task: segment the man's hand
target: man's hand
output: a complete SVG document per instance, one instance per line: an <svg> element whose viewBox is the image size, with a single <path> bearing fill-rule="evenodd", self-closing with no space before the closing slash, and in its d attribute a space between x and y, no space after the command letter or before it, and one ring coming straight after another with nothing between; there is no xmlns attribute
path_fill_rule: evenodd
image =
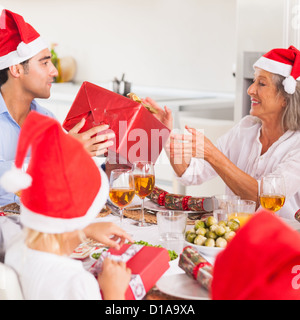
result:
<svg viewBox="0 0 300 320"><path fill-rule="evenodd" d="M69 134L75 138L82 143L87 152L92 156L99 156L104 154L108 151L108 147L112 146L115 143L109 139L115 138L115 134L112 132L101 134L99 133L109 129L109 125L102 125L94 127L83 133L78 133L85 124L85 119L83 118L78 124L74 126L74 128L69 131Z"/></svg>

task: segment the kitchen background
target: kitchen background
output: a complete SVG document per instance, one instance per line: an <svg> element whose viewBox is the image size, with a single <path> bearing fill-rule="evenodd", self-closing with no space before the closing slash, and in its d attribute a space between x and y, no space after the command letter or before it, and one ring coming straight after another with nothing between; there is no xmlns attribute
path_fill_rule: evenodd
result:
<svg viewBox="0 0 300 320"><path fill-rule="evenodd" d="M149 96L154 98L162 105L168 105L174 112L176 128L183 129L184 122L203 130L213 141L243 116L248 113L249 103L246 93L247 86L251 83L253 61L258 55L275 47L299 46L300 1L296 0L84 0L54 0L48 1L26 0L0 0L0 5L23 15L49 43L58 43L56 49L59 57L71 56L76 60L77 70L73 83L55 84L52 89L52 98L41 103L55 112L59 120L63 120L82 82L89 81L111 89L111 81L116 77L120 78L124 72L127 81L132 83L132 91L144 97ZM224 192L224 186L218 177L200 187L183 187L178 185L168 165L162 160L160 165L156 167L161 186L170 191L201 195L209 195Z"/></svg>

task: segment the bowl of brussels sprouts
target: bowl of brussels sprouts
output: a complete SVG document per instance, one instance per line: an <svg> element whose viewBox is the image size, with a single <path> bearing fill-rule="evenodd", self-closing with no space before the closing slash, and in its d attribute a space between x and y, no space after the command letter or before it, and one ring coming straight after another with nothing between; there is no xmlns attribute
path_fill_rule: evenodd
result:
<svg viewBox="0 0 300 320"><path fill-rule="evenodd" d="M228 221L218 221L214 216L210 216L203 220L197 220L192 228L186 231L185 236L185 244L193 247L197 249L199 253L206 255L210 257L214 257L225 248L230 240L235 236L236 232L240 227L240 223L237 219L233 219Z"/></svg>

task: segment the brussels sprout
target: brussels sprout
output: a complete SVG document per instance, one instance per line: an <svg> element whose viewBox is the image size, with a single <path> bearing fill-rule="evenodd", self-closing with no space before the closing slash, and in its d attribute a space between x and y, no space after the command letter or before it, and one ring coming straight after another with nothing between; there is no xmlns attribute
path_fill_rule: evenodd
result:
<svg viewBox="0 0 300 320"><path fill-rule="evenodd" d="M224 239L227 241L233 240L231 239L237 234L233 231L229 231L231 232L226 232L224 236Z"/></svg>
<svg viewBox="0 0 300 320"><path fill-rule="evenodd" d="M206 226L209 227L215 224L217 224L217 219L212 216L209 216L205 221Z"/></svg>
<svg viewBox="0 0 300 320"><path fill-rule="evenodd" d="M220 226L218 225L215 230L216 235L219 236L223 236L225 233L225 228L222 226Z"/></svg>
<svg viewBox="0 0 300 320"><path fill-rule="evenodd" d="M225 248L227 246L227 242L223 237L219 237L216 241L215 245L217 246L215 247Z"/></svg>
<svg viewBox="0 0 300 320"><path fill-rule="evenodd" d="M233 231L237 231L235 230L239 229L240 225L239 221L236 219L232 219L228 222L228 227Z"/></svg>
<svg viewBox="0 0 300 320"><path fill-rule="evenodd" d="M216 239L217 237L216 233L212 231L207 231L207 233L205 235L207 238Z"/></svg>
<svg viewBox="0 0 300 320"><path fill-rule="evenodd" d="M204 246L211 247L215 247L215 240L211 238L207 239L204 243Z"/></svg>
<svg viewBox="0 0 300 320"><path fill-rule="evenodd" d="M197 235L195 239L194 240L194 244L199 245L203 245L207 238L201 235Z"/></svg>
<svg viewBox="0 0 300 320"><path fill-rule="evenodd" d="M197 233L191 232L186 232L186 241L191 242L189 243L193 243L197 235L195 234Z"/></svg>
<svg viewBox="0 0 300 320"><path fill-rule="evenodd" d="M223 228L227 227L227 222L225 221L219 221L218 224L220 226L225 227Z"/></svg>
<svg viewBox="0 0 300 320"><path fill-rule="evenodd" d="M233 231L227 226L223 229L225 229L225 233L228 232Z"/></svg>
<svg viewBox="0 0 300 320"><path fill-rule="evenodd" d="M196 230L200 227L204 228L205 226L205 222L201 220L197 220L195 223L194 228Z"/></svg>
<svg viewBox="0 0 300 320"><path fill-rule="evenodd" d="M215 232L216 228L217 230L218 225L216 224L214 224L209 227L209 231Z"/></svg>
<svg viewBox="0 0 300 320"><path fill-rule="evenodd" d="M207 230L203 227L199 227L196 232L197 235L201 235L204 236L206 234Z"/></svg>

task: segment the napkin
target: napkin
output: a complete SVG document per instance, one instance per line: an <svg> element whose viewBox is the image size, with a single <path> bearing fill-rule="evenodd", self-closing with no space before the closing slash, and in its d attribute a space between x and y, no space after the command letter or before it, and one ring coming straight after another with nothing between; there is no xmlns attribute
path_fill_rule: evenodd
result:
<svg viewBox="0 0 300 320"><path fill-rule="evenodd" d="M291 228L276 216L269 212L262 210L253 216L253 218L242 228L237 233L234 239L228 244L227 248L218 255L215 262L212 285L212 299L219 300L283 300L300 299L300 234Z"/></svg>

